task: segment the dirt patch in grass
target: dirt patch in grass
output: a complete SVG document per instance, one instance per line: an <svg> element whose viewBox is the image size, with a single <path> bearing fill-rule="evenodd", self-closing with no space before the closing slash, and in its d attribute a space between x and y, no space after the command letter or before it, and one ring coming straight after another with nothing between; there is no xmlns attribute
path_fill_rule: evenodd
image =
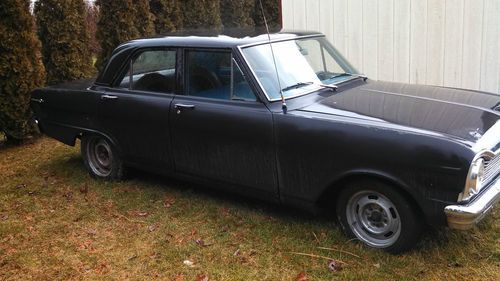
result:
<svg viewBox="0 0 500 281"><path fill-rule="evenodd" d="M0 149L0 280L132 279L201 280L205 277L216 280L500 280L500 232L497 211L476 229L466 232L443 230L427 232L417 250L401 256L394 256L366 248L345 238L337 226L326 218L316 218L300 212L211 191L206 188L144 173L136 173L127 181L116 183L103 182L90 178L81 163L78 147L68 147L55 141L43 138L21 147L7 147ZM337 261L339 266L333 271L329 261L318 256L328 257Z"/></svg>

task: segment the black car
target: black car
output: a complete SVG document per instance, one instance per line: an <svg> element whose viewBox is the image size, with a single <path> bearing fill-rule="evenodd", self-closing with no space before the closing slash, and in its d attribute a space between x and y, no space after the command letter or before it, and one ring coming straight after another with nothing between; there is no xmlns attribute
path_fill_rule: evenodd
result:
<svg viewBox="0 0 500 281"><path fill-rule="evenodd" d="M81 139L81 150L85 165L93 177L112 180L121 179L129 166L185 179L316 212L323 211L338 219L345 232L369 246L395 253L414 247L425 224L465 230L477 223L499 200L500 178L500 95L460 89L371 81L356 71L319 32L280 32L274 34L240 38L221 36L206 37L180 36L135 40L119 46L95 81L81 81L35 90L32 95L32 104L40 129L47 135L69 145L75 145L76 139Z"/></svg>

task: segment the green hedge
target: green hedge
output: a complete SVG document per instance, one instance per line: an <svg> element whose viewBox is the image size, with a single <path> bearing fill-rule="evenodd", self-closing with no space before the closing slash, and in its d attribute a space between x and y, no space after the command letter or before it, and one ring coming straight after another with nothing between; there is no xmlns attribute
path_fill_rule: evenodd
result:
<svg viewBox="0 0 500 281"><path fill-rule="evenodd" d="M134 21L135 26L137 29L140 37L148 37L152 36L155 32L154 24L153 21L154 17L150 11L150 0L132 0L133 7Z"/></svg>
<svg viewBox="0 0 500 281"><path fill-rule="evenodd" d="M162 34L172 32L179 31L183 29L183 18L181 1L177 0L150 0L150 6L151 12L154 16L155 33Z"/></svg>
<svg viewBox="0 0 500 281"><path fill-rule="evenodd" d="M255 10L255 0L220 0L220 4L221 16L222 22L225 28L250 28L256 26L253 18L253 14Z"/></svg>
<svg viewBox="0 0 500 281"><path fill-rule="evenodd" d="M217 32L221 30L222 26L220 11L220 0L182 0L183 21L183 25L185 29L194 30L204 30L208 31Z"/></svg>
<svg viewBox="0 0 500 281"><path fill-rule="evenodd" d="M262 0L262 4L268 25L272 31L277 31L281 29L280 6L281 0ZM259 0L255 0L254 20L256 27L264 27L264 21L263 19L260 5Z"/></svg>
<svg viewBox="0 0 500 281"><path fill-rule="evenodd" d="M94 71L92 65L92 55L90 51L90 37L87 30L86 19L86 7L83 0L38 0L35 4L34 9L38 31L38 35L42 43L42 52L44 65L47 73L47 83L52 84L84 78L91 77Z"/></svg>
<svg viewBox="0 0 500 281"><path fill-rule="evenodd" d="M27 0L2 0L0 3L0 131L4 132L8 139L15 140L21 140L27 137L30 132L30 126L29 121L31 114L29 107L30 95L31 90L44 84L45 74L40 51L41 45L36 35L33 24L34 20L30 13L29 6L31 1Z"/></svg>

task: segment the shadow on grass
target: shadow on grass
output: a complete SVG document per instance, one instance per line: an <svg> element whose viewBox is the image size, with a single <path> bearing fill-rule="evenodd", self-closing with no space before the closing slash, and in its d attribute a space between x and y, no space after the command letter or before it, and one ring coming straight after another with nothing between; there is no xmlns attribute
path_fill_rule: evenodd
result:
<svg viewBox="0 0 500 281"><path fill-rule="evenodd" d="M214 205L223 205L231 208L249 211L257 211L265 216L269 216L283 223L294 223L307 225L311 223L321 225L333 225L336 231L340 231L333 214L326 214L314 215L305 211L286 206L257 199L245 197L241 195L212 187L208 185L196 184L161 175L154 174L135 169L130 169L125 183L133 183L144 191L148 191L153 193L158 192L172 191L187 199L194 196L201 201L206 201ZM477 232L494 232L495 227L492 216L480 225L476 231L468 232L452 231L446 228L426 228L420 242L410 254L424 255L438 251L444 251L459 247L462 251L469 247L483 247L477 237ZM75 154L56 156L51 161L41 165L39 171L48 172L66 182L80 183L89 180L104 184L103 180L91 179L82 162L80 155ZM344 243L350 240L346 237L337 243ZM99 183L97 187L103 187Z"/></svg>

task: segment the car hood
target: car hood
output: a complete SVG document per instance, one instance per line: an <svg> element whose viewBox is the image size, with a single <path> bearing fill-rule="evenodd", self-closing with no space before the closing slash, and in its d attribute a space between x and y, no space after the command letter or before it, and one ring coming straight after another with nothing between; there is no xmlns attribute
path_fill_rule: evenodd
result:
<svg viewBox="0 0 500 281"><path fill-rule="evenodd" d="M367 119L431 131L452 136L475 143L491 127L500 119L500 95L469 90L430 86L368 81L365 85L349 89L327 97L309 106L299 109L302 113L310 112L334 115L349 116L354 118Z"/></svg>

